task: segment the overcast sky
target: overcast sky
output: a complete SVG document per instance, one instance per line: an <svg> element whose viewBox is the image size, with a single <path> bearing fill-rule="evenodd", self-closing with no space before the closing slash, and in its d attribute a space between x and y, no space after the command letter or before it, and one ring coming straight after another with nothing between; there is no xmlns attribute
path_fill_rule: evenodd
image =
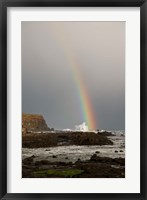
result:
<svg viewBox="0 0 147 200"><path fill-rule="evenodd" d="M69 128L73 129L76 125L81 124L84 120L82 114L77 85L73 71L74 65L76 63L78 72L80 73L93 107L96 123L98 129L119 130L125 129L125 22L22 22L22 111L26 113L34 113L43 115L49 127L60 129Z"/></svg>

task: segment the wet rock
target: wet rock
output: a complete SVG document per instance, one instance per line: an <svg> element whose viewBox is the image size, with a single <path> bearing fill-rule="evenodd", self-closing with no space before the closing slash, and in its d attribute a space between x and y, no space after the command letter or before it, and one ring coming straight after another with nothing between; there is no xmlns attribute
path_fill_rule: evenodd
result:
<svg viewBox="0 0 147 200"><path fill-rule="evenodd" d="M57 156L53 155L52 158L57 158Z"/></svg>
<svg viewBox="0 0 147 200"><path fill-rule="evenodd" d="M98 153L97 154L101 152L97 151L94 153Z"/></svg>
<svg viewBox="0 0 147 200"><path fill-rule="evenodd" d="M109 131L98 131L97 134L104 136L115 136L115 134Z"/></svg>
<svg viewBox="0 0 147 200"><path fill-rule="evenodd" d="M90 162L101 163L106 163L112 165L119 165L124 166L125 164L125 159L123 158L114 158L104 157L100 157L95 154L90 158Z"/></svg>
<svg viewBox="0 0 147 200"><path fill-rule="evenodd" d="M31 169L35 169L36 167L33 165L25 165L23 164L22 166L23 170Z"/></svg>
<svg viewBox="0 0 147 200"><path fill-rule="evenodd" d="M68 132L56 133L57 134L51 133L39 133L34 132L27 134L26 135L22 137L22 146L25 148L38 148L43 147L48 148L54 146L73 145L113 145L113 142L106 136L110 134L110 133L101 134L101 133L96 134L92 132L76 132L76 135L74 131L73 132L67 133ZM49 151L47 148L46 151Z"/></svg>
<svg viewBox="0 0 147 200"><path fill-rule="evenodd" d="M22 164L24 165L22 165L23 169L30 169L30 166L26 165Z"/></svg>
<svg viewBox="0 0 147 200"><path fill-rule="evenodd" d="M79 157L78 160L74 163L76 164L80 164L81 163L81 159Z"/></svg>
<svg viewBox="0 0 147 200"><path fill-rule="evenodd" d="M36 160L35 165L49 165L51 163L47 160L42 160L41 161L37 161Z"/></svg>
<svg viewBox="0 0 147 200"><path fill-rule="evenodd" d="M91 156L90 161L97 161L98 159L97 155L95 154Z"/></svg>
<svg viewBox="0 0 147 200"><path fill-rule="evenodd" d="M118 158L100 157L95 154L90 158L92 159L85 161L81 161L79 158L76 163L68 162L52 162L51 161L49 165L46 164L50 162L48 161L45 160L37 161L34 163L39 165L29 165L27 166L23 164L23 172L22 170L23 177L34 178L33 172L37 170L56 170L54 169L61 170L68 169L73 170L79 169L77 170L83 170L83 171L78 177L78 178L124 178L125 176L125 159L123 158ZM45 164L45 165L42 164L46 163ZM74 177L74 176L72 177L73 179ZM48 177L47 175L46 178ZM75 177L76 178L77 178L77 176Z"/></svg>
<svg viewBox="0 0 147 200"><path fill-rule="evenodd" d="M118 164L122 166L125 166L125 159L123 158L115 158L113 159L114 163Z"/></svg>
<svg viewBox="0 0 147 200"><path fill-rule="evenodd" d="M35 157L34 154L33 156L26 158L22 161L23 163L23 164L27 165L32 164Z"/></svg>
<svg viewBox="0 0 147 200"><path fill-rule="evenodd" d="M60 166L66 166L68 164L65 162L57 162L56 164Z"/></svg>

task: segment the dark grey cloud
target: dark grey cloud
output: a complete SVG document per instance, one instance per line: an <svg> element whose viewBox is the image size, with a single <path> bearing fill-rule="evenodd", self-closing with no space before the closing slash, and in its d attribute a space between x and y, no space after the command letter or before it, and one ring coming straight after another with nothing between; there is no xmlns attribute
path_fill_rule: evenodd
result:
<svg viewBox="0 0 147 200"><path fill-rule="evenodd" d="M95 113L97 128L104 129L125 129L125 22L22 22L22 111L28 113L38 113L43 114L49 126L60 129L65 128L74 128L75 125L83 122L83 118L81 110L81 106L73 69L75 64L80 73L91 100Z"/></svg>

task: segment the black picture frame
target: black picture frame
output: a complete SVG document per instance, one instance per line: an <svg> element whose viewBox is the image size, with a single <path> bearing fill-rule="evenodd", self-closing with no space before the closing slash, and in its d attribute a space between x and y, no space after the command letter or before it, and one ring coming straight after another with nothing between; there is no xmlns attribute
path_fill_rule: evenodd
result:
<svg viewBox="0 0 147 200"><path fill-rule="evenodd" d="M147 138L146 136L147 132L147 103L147 57L146 59L147 52L147 2L144 0L1 0L0 3L0 143L0 198L3 199L94 199L118 199L140 199L144 200L147 199L147 183ZM140 7L141 25L140 31L141 35L140 42L141 40L141 60L140 67L141 73L140 77L141 83L140 107L141 115L140 121L141 125L141 131L140 129L141 137L141 141L140 145L141 149L141 160L140 164L141 168L140 175L141 178L140 193L124 193L122 194L118 193L104 194L100 193L86 194L82 193L66 194L52 194L54 193L46 194L31 194L7 193L7 8L10 7L48 7L46 6L53 7L51 6L66 7Z"/></svg>

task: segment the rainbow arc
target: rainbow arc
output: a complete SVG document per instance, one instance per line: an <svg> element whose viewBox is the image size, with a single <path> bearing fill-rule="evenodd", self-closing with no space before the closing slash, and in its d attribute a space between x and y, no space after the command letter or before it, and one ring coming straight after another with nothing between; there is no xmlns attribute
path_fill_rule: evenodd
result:
<svg viewBox="0 0 147 200"><path fill-rule="evenodd" d="M88 93L88 91L84 82L82 78L82 73L81 75L79 64L77 61L75 56L70 47L69 43L66 42L64 27L58 24L56 32L56 34L55 34L57 38L55 39L58 39L61 46L64 51L65 56L71 68L74 79L74 81L76 85L80 102L82 115L83 117L84 123L85 121L88 126L88 128L94 130L97 128L96 125L95 115L94 112L90 97Z"/></svg>

